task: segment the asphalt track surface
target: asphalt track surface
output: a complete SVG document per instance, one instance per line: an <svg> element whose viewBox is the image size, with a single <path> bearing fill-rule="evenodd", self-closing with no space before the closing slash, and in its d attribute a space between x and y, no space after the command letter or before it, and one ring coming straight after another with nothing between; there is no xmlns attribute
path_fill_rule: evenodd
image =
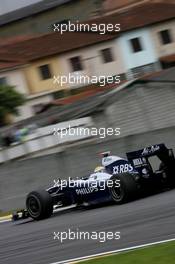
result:
<svg viewBox="0 0 175 264"><path fill-rule="evenodd" d="M0 263L7 264L15 263L18 264L46 264L89 255L112 250L120 249L163 240L175 238L175 190L171 190L163 193L148 197L119 206L113 205L99 207L91 209L70 209L66 211L57 213L48 219L37 222L30 219L21 221L15 223L9 222L0 224ZM54 238L53 232L67 231L70 227L71 230L88 231L104 231L121 232L121 236L120 240L109 240L103 243L93 240L67 240L61 244L59 240Z"/></svg>

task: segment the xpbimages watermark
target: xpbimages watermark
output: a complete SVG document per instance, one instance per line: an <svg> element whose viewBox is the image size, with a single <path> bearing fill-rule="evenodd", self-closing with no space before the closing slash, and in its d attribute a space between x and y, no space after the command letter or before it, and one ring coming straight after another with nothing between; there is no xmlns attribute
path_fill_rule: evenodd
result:
<svg viewBox="0 0 175 264"><path fill-rule="evenodd" d="M62 34L65 32L95 32L100 34L103 35L109 32L116 32L120 31L120 24L115 24L107 23L109 24L101 23L98 24L94 23L90 24L86 23L80 23L78 20L74 23L68 21L68 23L54 23L53 25L54 29L53 27L54 32L58 32Z"/></svg>
<svg viewBox="0 0 175 264"><path fill-rule="evenodd" d="M119 136L120 134L120 128L114 128L110 127L106 128L102 127L101 128L91 127L92 128L84 127L71 127L69 124L68 128L54 128L53 131L53 135L61 137L61 139L66 137L67 136L89 136L87 137L94 136L99 136L99 138L105 138L108 136Z"/></svg>
<svg viewBox="0 0 175 264"><path fill-rule="evenodd" d="M104 243L108 241L109 240L119 240L121 237L121 233L117 231L118 232L107 231L109 232L103 231L98 232L96 231L89 232L87 231L80 231L77 227L76 231L69 229L67 231L57 232L53 232L53 238L54 240L58 240L61 244L62 243L67 240L95 240L101 243Z"/></svg>
<svg viewBox="0 0 175 264"><path fill-rule="evenodd" d="M62 86L66 84L74 84L78 85L83 84L98 84L102 87L108 84L120 84L120 75L112 76L103 76L105 75L97 76L94 75L90 76L82 74L80 76L78 72L74 72L73 74L69 73L68 75L63 75L53 76L53 85L58 84Z"/></svg>
<svg viewBox="0 0 175 264"><path fill-rule="evenodd" d="M119 188L120 186L120 180L118 179L113 180L111 179L105 180L101 179L100 181L93 181L90 179L85 180L77 178L75 180L69 177L67 180L63 180L61 179L55 180L54 178L54 186L52 187L58 187L62 190L67 187L71 188L86 188L87 191L92 192L98 191L105 190L105 188ZM82 192L83 194L83 190L80 190L78 189L77 192L80 193Z"/></svg>

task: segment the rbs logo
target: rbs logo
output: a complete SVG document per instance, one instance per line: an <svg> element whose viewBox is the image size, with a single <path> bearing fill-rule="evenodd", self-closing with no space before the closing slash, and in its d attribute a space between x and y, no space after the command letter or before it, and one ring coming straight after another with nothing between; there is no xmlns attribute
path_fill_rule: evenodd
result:
<svg viewBox="0 0 175 264"><path fill-rule="evenodd" d="M113 174L116 174L129 172L133 171L133 168L131 164L120 164L122 165L114 166L113 169Z"/></svg>

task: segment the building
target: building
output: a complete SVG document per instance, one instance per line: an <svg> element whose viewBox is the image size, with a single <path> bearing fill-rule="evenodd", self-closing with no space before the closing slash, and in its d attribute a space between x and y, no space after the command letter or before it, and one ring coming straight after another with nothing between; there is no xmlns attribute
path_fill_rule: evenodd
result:
<svg viewBox="0 0 175 264"><path fill-rule="evenodd" d="M54 23L66 23L70 20L71 21L78 21L87 20L98 13L100 9L102 1L90 0L51 0L53 1L48 0L44 0L38 2L10 12L6 14L0 15L0 37L8 37L21 35L26 34L39 34L43 33L52 32L54 27L53 26Z"/></svg>
<svg viewBox="0 0 175 264"><path fill-rule="evenodd" d="M10 59L3 58L3 54L1 54L0 57L1 57L0 62L0 84L4 85L8 85L14 87L14 89L24 95L25 99L26 99L26 103L18 108L18 111L19 115L13 117L13 121L16 122L28 118L32 116L38 111L39 111L43 104L45 104L53 100L53 99L52 95L43 92L36 96L32 96L30 91L26 77L25 73L24 75L25 70L29 67L29 65L26 61L20 60L14 57Z"/></svg>
<svg viewBox="0 0 175 264"><path fill-rule="evenodd" d="M108 14L113 14L111 13L119 12L125 9L126 9L140 5L150 2L151 3L169 3L174 4L174 0L117 0L119 1L113 0L104 0L102 6L103 13Z"/></svg>
<svg viewBox="0 0 175 264"><path fill-rule="evenodd" d="M36 95L43 92L52 92L60 90L64 90L70 87L68 82L63 85L57 82L54 82L53 77L69 75L69 73L76 72L81 70L81 64L84 64L85 68L85 73L89 75L92 74L92 70L88 66L88 62L91 58L96 60L98 56L98 66L102 65L106 68L99 70L99 74L103 74L107 71L111 74L116 74L118 69L120 74L121 73L118 63L115 62L115 50L107 50L108 52L114 52L114 59L112 56L111 60L114 63L112 67L107 68L106 63L103 64L100 58L101 57L105 59L105 53L107 48L111 47L112 44L115 49L114 41L112 42L116 37L115 35L101 35L97 33L87 32L67 32L62 35L55 33L47 34L7 45L0 48L6 52L6 57L11 57L16 56L19 60L23 59L27 64L23 71L27 80L29 92L32 95ZM77 57L78 54L83 55L82 58ZM86 53L85 57L83 54L86 49ZM123 68L121 72L124 72ZM97 74L94 71L93 74ZM113 72L111 72L113 68Z"/></svg>
<svg viewBox="0 0 175 264"><path fill-rule="evenodd" d="M109 40L116 38L112 35L102 35L91 33L70 33L66 32L64 37L57 33L47 34L37 37L30 38L8 44L9 45L1 45L0 56L4 56L4 58L16 58L17 62L8 62L6 67L2 62L1 82L5 81L9 84L17 87L18 90L23 93L23 87L27 87L27 91L25 94L27 101L25 105L20 108L20 119L27 118L33 115L41 110L43 106L58 97L66 91L72 88L69 82L64 84L56 82L54 82L54 77L63 76L67 76L70 72L74 72L71 69L67 70L70 65L71 58L76 57L76 52L83 54L84 50L87 49L86 56L89 54L88 49L94 45L96 45L96 47L92 49L91 55L93 55L93 50L101 51L112 44L104 44ZM15 69L16 66L21 66L18 69L18 80L21 76L19 83L16 83L14 76L16 74ZM111 74L111 70L113 67L115 74L115 66L114 68L115 61L112 68L108 66L108 72ZM86 64L86 69L84 73L90 75L88 66ZM106 70L98 74L103 74L107 70ZM86 57L83 58L86 62ZM16 121L19 120L17 117Z"/></svg>
<svg viewBox="0 0 175 264"><path fill-rule="evenodd" d="M120 74L121 80L125 79L125 71L126 71L121 54L121 50L116 45L117 40L111 36L109 40L99 43L95 43L89 46L85 46L81 48L70 51L68 51L64 54L59 54L59 60L61 64L64 69L64 74L67 76L71 74L71 76L77 76L83 80L83 76L87 77L93 81L95 75L99 80L103 78L107 79L109 77L114 77ZM69 82L69 88L71 89L88 85L87 81L81 83L73 83ZM102 86L106 86L101 82L99 85Z"/></svg>
<svg viewBox="0 0 175 264"><path fill-rule="evenodd" d="M175 18L166 21L163 23L161 23L154 25L150 28L151 36L152 39L155 47L156 52L160 62L161 67L164 68L168 68L174 66L175 66Z"/></svg>
<svg viewBox="0 0 175 264"><path fill-rule="evenodd" d="M90 79L92 76L101 77L114 77L119 74L122 80L128 80L142 76L159 70L162 68L169 67L174 65L174 30L173 26L175 22L173 4L160 3L154 4L147 3L127 10L107 16L92 19L88 21L90 25L94 23L98 24L121 24L121 31L113 33L99 34L99 32L66 32L62 35L58 32L56 32L23 38L19 38L15 41L10 41L6 44L2 43L0 47L0 53L7 61L7 58L16 58L21 66L20 71L24 77L28 90L27 99L27 103L33 114L39 112L44 104L64 95L67 91L74 90L76 88L88 85L85 81L82 84L72 83L68 79L69 76L74 77L88 76ZM69 81L60 82L60 76ZM0 78L6 78L5 71ZM165 65L165 60L168 61Z"/></svg>
<svg viewBox="0 0 175 264"><path fill-rule="evenodd" d="M161 2L159 3L151 3L150 1L146 1L146 3L141 5L137 5L133 7L127 9L123 9L119 12L113 13L113 14L92 20L92 22L96 21L98 23L110 23L114 24L120 22L121 26L121 30L120 35L116 43L116 47L119 47L119 50L122 50L122 58L124 62L125 67L128 80L145 74L149 74L150 72L159 70L163 67L164 68L169 67L174 65L174 51L175 39L174 35L175 21L175 13L174 15L175 6L174 4ZM167 63L165 61L166 59Z"/></svg>
<svg viewBox="0 0 175 264"><path fill-rule="evenodd" d="M158 62L156 51L155 51L153 42L148 28L140 28L142 29L138 29L127 32L121 35L120 40L119 38L119 43L122 50L123 58L125 63L127 76L127 79L132 79L155 71L160 69Z"/></svg>

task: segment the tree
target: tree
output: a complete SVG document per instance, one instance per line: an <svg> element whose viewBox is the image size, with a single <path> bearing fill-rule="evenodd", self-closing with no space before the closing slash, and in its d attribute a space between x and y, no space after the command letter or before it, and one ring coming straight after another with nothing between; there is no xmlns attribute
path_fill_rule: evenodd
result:
<svg viewBox="0 0 175 264"><path fill-rule="evenodd" d="M9 114L19 115L18 114L18 110L17 108L25 102L25 100L24 96L15 90L13 86L5 85L0 85L0 123L1 125L4 124L5 117Z"/></svg>

